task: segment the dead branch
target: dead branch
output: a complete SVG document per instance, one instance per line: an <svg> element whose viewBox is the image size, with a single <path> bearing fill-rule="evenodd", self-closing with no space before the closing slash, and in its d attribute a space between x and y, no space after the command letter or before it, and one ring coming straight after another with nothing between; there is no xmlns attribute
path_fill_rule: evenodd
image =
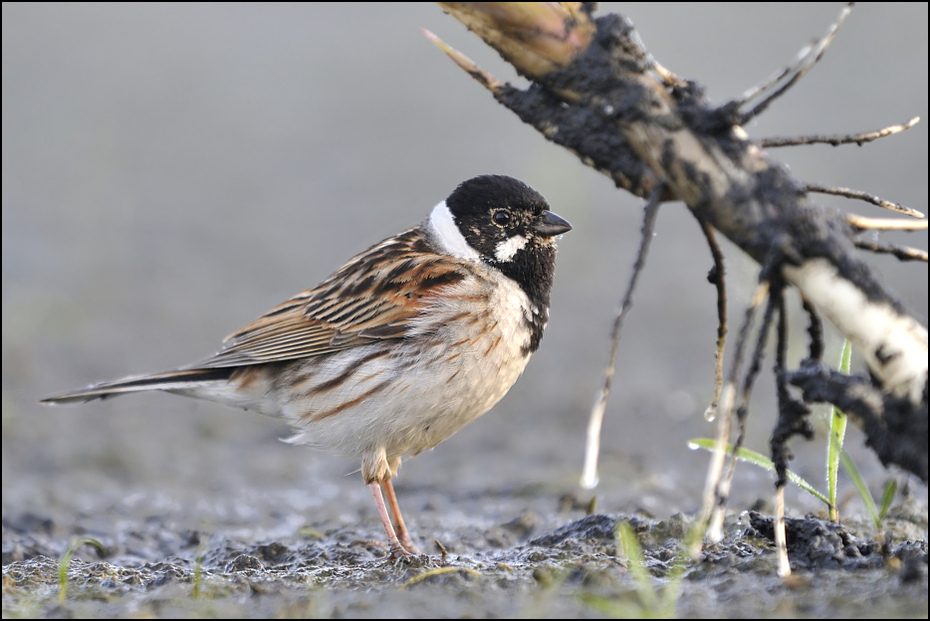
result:
<svg viewBox="0 0 930 621"><path fill-rule="evenodd" d="M751 110L743 113L740 117L739 125L743 125L763 112L776 99L785 93L819 62L832 42L842 24L852 11L852 3L848 3L824 37L801 51L795 64L785 69L782 73L759 88L753 89L739 100L731 103L736 110L770 88L778 86L777 90L762 101ZM785 77L789 78L779 85Z"/></svg>
<svg viewBox="0 0 930 621"><path fill-rule="evenodd" d="M904 247L893 245L878 244L864 241L856 241L856 247L862 249L878 254L890 254L902 261L917 261L928 262L928 255L927 251L909 247Z"/></svg>
<svg viewBox="0 0 930 621"><path fill-rule="evenodd" d="M660 193L658 189L646 204L644 211L644 220L641 231L641 241L630 279L619 309L615 318L611 336L611 348L605 372L604 384L597 400L593 406L588 429L588 446L581 481L582 487L593 488L597 482L597 468L598 442L602 422L615 370L616 358L619 345L623 319L631 309L633 293L638 278L644 267L650 243L654 234L656 218L660 202L658 197Z"/></svg>
<svg viewBox="0 0 930 621"><path fill-rule="evenodd" d="M891 211L921 219L925 217L923 213L914 209L891 202L865 192L839 187L829 187L813 183L806 183L806 190L809 192L815 192L861 200ZM914 228L926 228L926 221L924 221L922 227L919 222ZM910 226L915 223L904 222L904 226Z"/></svg>
<svg viewBox="0 0 930 621"><path fill-rule="evenodd" d="M828 144L835 146L850 144L861 146L866 143L910 129L920 121L919 117L915 117L906 123L890 126L874 131L851 135L814 135L789 138L773 138L761 139L757 142L763 148L772 148L788 146L796 146L818 144Z"/></svg>
<svg viewBox="0 0 930 621"><path fill-rule="evenodd" d="M724 353L727 333L727 301L725 281L725 266L724 257L713 228L706 223L701 223L701 228L710 249L715 264L707 276L708 281L716 287L717 293L717 308L718 322L717 339L715 353L715 377L713 397L710 405L705 412L705 419L710 420L715 419L722 389Z"/></svg>
<svg viewBox="0 0 930 621"><path fill-rule="evenodd" d="M658 187L663 200L683 200L699 222L711 225L758 262L773 269L779 281L797 288L806 304L832 322L864 358L872 375L868 383L885 407L868 409L859 415L871 443L886 464L897 464L927 481L926 434L917 436L905 430L927 428L927 328L909 313L858 253L855 227L843 215L813 203L808 199L808 185L795 179L742 129L740 123L760 112L802 76L820 59L849 8L823 38L801 54L796 64L742 98L718 107L709 104L699 83L682 80L657 64L643 47L632 24L618 13L593 18L593 3L439 3L494 48L533 84L524 91L496 80L446 45L447 53L498 100L550 140L573 151L586 164L608 175L616 185L646 199ZM844 401L835 392L813 389L812 384L836 385L807 374L802 390L806 399ZM919 437L924 455L922 462L906 451L898 455L888 438L905 431L912 446ZM774 92L746 112L740 106L774 88ZM783 408L795 410L794 400L785 399Z"/></svg>
<svg viewBox="0 0 930 621"><path fill-rule="evenodd" d="M847 221L856 232L867 230L893 230L908 231L927 230L928 221L924 220L915 221L909 220L885 219L869 218L851 214L846 216Z"/></svg>

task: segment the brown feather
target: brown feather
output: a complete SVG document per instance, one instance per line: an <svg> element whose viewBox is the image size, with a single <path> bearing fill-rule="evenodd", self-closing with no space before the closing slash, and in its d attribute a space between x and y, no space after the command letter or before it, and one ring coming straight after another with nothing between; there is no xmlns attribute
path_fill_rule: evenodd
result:
<svg viewBox="0 0 930 621"><path fill-rule="evenodd" d="M412 320L418 317L434 295L465 278L467 268L460 259L437 255L419 226L394 237L386 240L350 260L327 280L279 305L227 337L218 353L188 368L216 368L285 361L321 355L363 345L376 340L404 338Z"/></svg>

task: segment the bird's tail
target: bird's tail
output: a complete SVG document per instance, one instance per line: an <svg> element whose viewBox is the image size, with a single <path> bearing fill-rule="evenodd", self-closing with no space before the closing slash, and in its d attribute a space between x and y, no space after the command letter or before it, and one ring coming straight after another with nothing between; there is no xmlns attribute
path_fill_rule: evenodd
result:
<svg viewBox="0 0 930 621"><path fill-rule="evenodd" d="M97 383L76 391L51 396L41 399L40 403L52 405L80 403L128 393L156 390L182 392L207 386L212 383L228 380L235 368L195 368L145 375L130 376L117 380Z"/></svg>

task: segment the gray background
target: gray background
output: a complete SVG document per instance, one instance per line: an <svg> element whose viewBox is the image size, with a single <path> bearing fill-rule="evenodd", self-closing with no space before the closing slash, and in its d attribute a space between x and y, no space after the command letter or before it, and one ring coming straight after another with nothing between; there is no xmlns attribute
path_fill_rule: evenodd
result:
<svg viewBox="0 0 930 621"><path fill-rule="evenodd" d="M3 516L36 512L64 522L90 515L105 521L158 511L183 525L219 524L231 529L293 529L321 516L352 523L375 514L354 461L276 442L289 432L279 421L169 395L139 395L72 408L43 408L37 398L94 381L184 365L214 352L225 335L285 298L318 282L357 251L418 221L462 179L491 171L520 177L541 192L576 228L561 240L550 327L525 375L493 411L436 449L405 464L398 485L401 502L415 491L430 490L447 516L460 510L443 497L539 487L541 494L577 491L588 415L606 360L610 325L632 262L640 224L641 203L518 121L424 38L418 28L428 28L501 79L521 83L509 66L434 4L178 5L29 4L3 3ZM708 454L686 449L687 439L714 433L701 415L711 396L716 323L714 290L703 280L711 261L698 227L682 205L663 207L648 266L627 321L603 434L599 507L605 511L645 509L660 515L697 509ZM860 131L927 116L927 4L859 4L820 65L746 131L755 137ZM841 4L603 4L600 13L620 10L635 22L647 47L667 68L705 84L712 101L723 103L782 67L811 39L825 31ZM927 211L927 122L908 132L867 146L785 148L773 153L803 179L861 189ZM878 258L872 261L924 322L927 314L927 267ZM749 446L765 453L774 418L769 356L751 410ZM732 329L752 289L756 268L727 243ZM771 476L744 465L737 471L735 510L771 493ZM796 443L795 470L823 489L823 434L813 443ZM875 491L888 477L853 429L847 443ZM809 497L791 489L788 500L794 513L819 508ZM795 314L792 360L803 354L804 322ZM866 204L822 200L857 213L885 216ZM927 248L926 233L882 237ZM424 501L406 509L415 531ZM829 331L828 356L838 356L839 339Z"/></svg>

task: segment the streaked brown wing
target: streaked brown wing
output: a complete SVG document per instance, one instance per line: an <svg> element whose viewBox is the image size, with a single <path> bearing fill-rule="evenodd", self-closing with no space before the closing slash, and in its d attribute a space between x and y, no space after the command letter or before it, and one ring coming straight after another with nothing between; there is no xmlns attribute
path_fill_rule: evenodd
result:
<svg viewBox="0 0 930 621"><path fill-rule="evenodd" d="M412 319L419 315L429 298L444 288L465 278L462 261L433 253L420 229L414 228L374 246L351 260L320 285L297 295L227 337L220 352L193 366L199 368L229 367L284 361L330 353L366 344L378 339L401 338L407 333Z"/></svg>

